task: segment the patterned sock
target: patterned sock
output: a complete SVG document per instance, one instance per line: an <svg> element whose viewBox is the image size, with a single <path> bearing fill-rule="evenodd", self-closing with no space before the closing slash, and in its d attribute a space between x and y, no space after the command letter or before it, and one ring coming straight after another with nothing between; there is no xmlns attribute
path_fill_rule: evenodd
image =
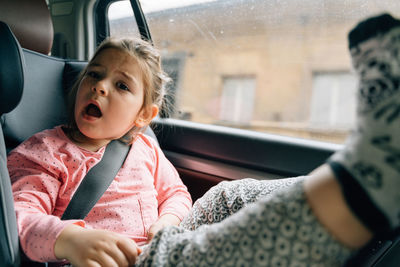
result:
<svg viewBox="0 0 400 267"><path fill-rule="evenodd" d="M200 198L195 202L191 211L181 222L180 226L188 230L195 230L200 226L206 224L210 224L221 221L240 210L243 207L257 200L270 194L280 188L285 188L290 186L297 181L305 178L304 176L302 177L268 180L258 180L250 178L232 181L224 181L213 187L209 190Z"/></svg>
<svg viewBox="0 0 400 267"><path fill-rule="evenodd" d="M305 196L303 188L303 179L299 179L289 187L276 189L272 193L241 209L221 222L198 227L195 231L190 231L177 227L167 227L157 233L149 246L145 248L139 257L136 266L226 266L249 266L253 267L262 266L313 266L318 267L341 266L350 255L351 251L333 239L312 213Z"/></svg>
<svg viewBox="0 0 400 267"><path fill-rule="evenodd" d="M356 128L350 135L343 150L333 155L328 162L341 185L347 202L355 214L375 233L399 226L400 222L400 108L400 22L389 15L385 14L362 21L349 33L349 45L355 71L359 77L358 105L357 110L358 119Z"/></svg>

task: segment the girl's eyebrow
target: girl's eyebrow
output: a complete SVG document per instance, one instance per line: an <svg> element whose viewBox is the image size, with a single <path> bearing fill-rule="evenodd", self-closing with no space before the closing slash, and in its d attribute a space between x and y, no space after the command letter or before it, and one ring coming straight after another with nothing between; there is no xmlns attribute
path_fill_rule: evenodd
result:
<svg viewBox="0 0 400 267"><path fill-rule="evenodd" d="M138 81L135 76L132 75L127 72L121 71L118 72L121 74L129 80L133 82L137 85L138 83Z"/></svg>
<svg viewBox="0 0 400 267"><path fill-rule="evenodd" d="M93 62L89 64L88 67L102 67L104 66L98 63Z"/></svg>
<svg viewBox="0 0 400 267"><path fill-rule="evenodd" d="M128 73L123 71L119 71L120 73L128 79L133 80L135 80L135 76L134 78L131 74Z"/></svg>

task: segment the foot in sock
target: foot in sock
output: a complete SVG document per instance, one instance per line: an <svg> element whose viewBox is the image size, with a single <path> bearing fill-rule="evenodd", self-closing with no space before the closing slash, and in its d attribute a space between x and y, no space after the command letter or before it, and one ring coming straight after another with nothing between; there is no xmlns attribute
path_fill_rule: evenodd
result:
<svg viewBox="0 0 400 267"><path fill-rule="evenodd" d="M358 24L349 34L349 45L354 68L359 78L358 104L357 111L357 126L348 139L343 150L333 155L329 160L329 164L342 187L347 203L353 211L366 226L375 233L399 226L400 222L400 87L400 21L386 14L368 19Z"/></svg>

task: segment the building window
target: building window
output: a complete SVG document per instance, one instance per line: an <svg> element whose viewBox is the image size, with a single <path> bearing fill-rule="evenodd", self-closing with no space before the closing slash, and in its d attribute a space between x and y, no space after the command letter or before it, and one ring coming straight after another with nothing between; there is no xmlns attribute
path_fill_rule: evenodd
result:
<svg viewBox="0 0 400 267"><path fill-rule="evenodd" d="M313 74L312 94L311 104L310 127L321 128L349 129L355 122L356 89L357 83L356 77L352 74L347 72L341 72L319 73L318 72Z"/></svg>
<svg viewBox="0 0 400 267"><path fill-rule="evenodd" d="M255 78L251 77L225 77L223 80L223 86L221 99L220 120L224 122L236 125L249 125L252 119L254 103L255 87Z"/></svg>

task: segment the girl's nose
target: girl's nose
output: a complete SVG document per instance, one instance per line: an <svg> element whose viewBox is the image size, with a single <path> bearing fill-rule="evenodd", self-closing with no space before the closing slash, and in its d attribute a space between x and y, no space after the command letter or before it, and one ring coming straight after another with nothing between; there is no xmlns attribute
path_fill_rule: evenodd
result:
<svg viewBox="0 0 400 267"><path fill-rule="evenodd" d="M97 94L104 96L108 95L107 94L107 90L106 87L102 84L100 83L98 83L92 86L92 91Z"/></svg>

